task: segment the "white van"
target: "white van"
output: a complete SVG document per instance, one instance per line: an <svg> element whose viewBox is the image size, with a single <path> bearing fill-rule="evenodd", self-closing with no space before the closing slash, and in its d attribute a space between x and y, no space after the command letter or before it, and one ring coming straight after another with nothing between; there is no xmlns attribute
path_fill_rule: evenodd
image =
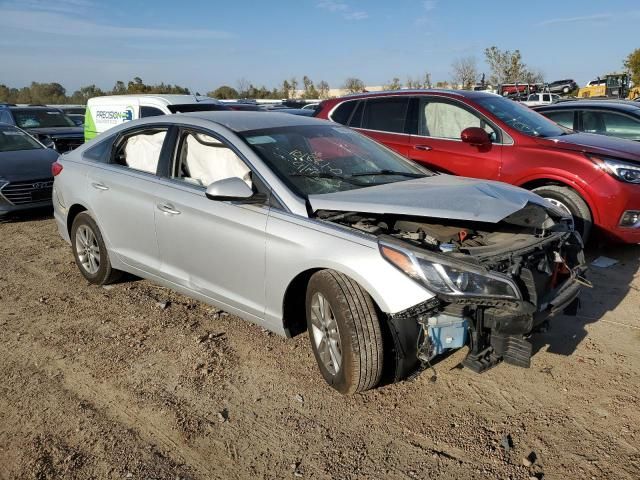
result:
<svg viewBox="0 0 640 480"><path fill-rule="evenodd" d="M115 126L128 121L140 118L160 115L198 111L226 110L230 108L213 98L191 95L185 95L173 94L169 95L155 94L145 94L143 95L119 95L95 97L88 100L85 116L84 131L85 141L89 141L99 134Z"/></svg>

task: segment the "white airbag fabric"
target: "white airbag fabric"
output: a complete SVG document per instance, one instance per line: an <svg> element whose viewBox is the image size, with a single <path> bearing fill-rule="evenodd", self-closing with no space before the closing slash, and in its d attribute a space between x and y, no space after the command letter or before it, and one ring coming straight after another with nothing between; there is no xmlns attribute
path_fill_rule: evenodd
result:
<svg viewBox="0 0 640 480"><path fill-rule="evenodd" d="M127 165L134 169L156 174L160 153L167 132L159 132L151 135L142 134L130 137L127 141L125 147L125 157Z"/></svg>
<svg viewBox="0 0 640 480"><path fill-rule="evenodd" d="M237 177L243 179L248 186L252 186L250 175L250 170L238 156L230 149L211 137L202 135L202 140L208 144L202 143L192 135L189 135L186 140L186 164L192 179L200 181L202 185L207 186L216 181L228 178Z"/></svg>
<svg viewBox="0 0 640 480"><path fill-rule="evenodd" d="M462 108L442 102L429 102L425 107L426 128L427 130L426 135L439 138L460 139L461 132L468 127L481 127L480 119Z"/></svg>

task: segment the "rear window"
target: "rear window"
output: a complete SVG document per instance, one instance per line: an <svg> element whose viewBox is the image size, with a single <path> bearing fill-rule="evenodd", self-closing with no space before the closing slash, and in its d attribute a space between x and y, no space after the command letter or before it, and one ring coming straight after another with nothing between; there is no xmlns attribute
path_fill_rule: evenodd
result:
<svg viewBox="0 0 640 480"><path fill-rule="evenodd" d="M355 107L358 101L348 101L341 104L332 112L331 116L331 120L344 125L348 122Z"/></svg>
<svg viewBox="0 0 640 480"><path fill-rule="evenodd" d="M201 103L181 104L168 105L168 109L173 113L180 113L195 112L210 111L231 110L231 108L221 104L206 102Z"/></svg>

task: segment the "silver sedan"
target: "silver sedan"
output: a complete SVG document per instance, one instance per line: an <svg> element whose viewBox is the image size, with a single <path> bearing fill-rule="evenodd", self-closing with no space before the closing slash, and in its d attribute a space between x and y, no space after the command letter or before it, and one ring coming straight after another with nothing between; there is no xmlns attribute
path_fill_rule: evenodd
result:
<svg viewBox="0 0 640 480"><path fill-rule="evenodd" d="M371 389L383 379L398 380L427 367L443 352L469 344L470 350L464 365L478 372L504 361L527 367L532 350L525 337L552 314L574 306L584 266L580 237L572 232L564 214L535 194L505 184L434 174L352 130L316 119L275 113L231 112L204 112L138 120L121 125L72 152L62 155L54 167L54 206L59 232L71 245L80 273L92 284L117 282L122 272L129 272L221 308L282 335L292 336L307 330L321 374L332 387L345 394Z"/></svg>

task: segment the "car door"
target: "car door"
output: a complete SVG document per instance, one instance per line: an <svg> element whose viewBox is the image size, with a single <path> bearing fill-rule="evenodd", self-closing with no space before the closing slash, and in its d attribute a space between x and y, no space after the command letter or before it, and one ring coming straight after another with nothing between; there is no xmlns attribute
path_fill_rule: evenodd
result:
<svg viewBox="0 0 640 480"><path fill-rule="evenodd" d="M586 111L582 112L582 119L583 127L585 132L596 133L632 140L640 141L640 118L635 118L629 115L617 112L604 111Z"/></svg>
<svg viewBox="0 0 640 480"><path fill-rule="evenodd" d="M449 98L424 96L420 98L417 109L412 109L417 117L417 134L412 135L409 158L437 171L463 176L499 180L502 157L502 132L481 114L463 103ZM479 147L461 141L461 132L469 127L480 127L486 130L493 142L489 146Z"/></svg>
<svg viewBox="0 0 640 480"><path fill-rule="evenodd" d="M560 109L552 111L543 111L539 112L551 120L555 122L560 125L570 129L576 129L577 125L575 121L575 110L569 109Z"/></svg>
<svg viewBox="0 0 640 480"><path fill-rule="evenodd" d="M371 98L360 101L354 110L347 124L408 158L411 138L408 131L407 116L410 98L405 95Z"/></svg>
<svg viewBox="0 0 640 480"><path fill-rule="evenodd" d="M212 200L206 197L206 187L216 181L231 177L240 177L256 191L260 183L244 159L232 148L232 144L219 135L206 131L184 128L176 133L176 147L167 167L166 176L157 187L154 208L156 230L161 261L162 277L225 305L249 314L259 319L264 318L265 260L266 226L269 210L267 202L258 203Z"/></svg>
<svg viewBox="0 0 640 480"><path fill-rule="evenodd" d="M107 163L92 163L87 174L90 207L103 235L107 240L111 252L128 265L146 272L157 273L159 268L159 257L154 224L155 193L157 186L157 170L161 153L167 137L168 126L146 126L128 130L120 134L113 142Z"/></svg>

